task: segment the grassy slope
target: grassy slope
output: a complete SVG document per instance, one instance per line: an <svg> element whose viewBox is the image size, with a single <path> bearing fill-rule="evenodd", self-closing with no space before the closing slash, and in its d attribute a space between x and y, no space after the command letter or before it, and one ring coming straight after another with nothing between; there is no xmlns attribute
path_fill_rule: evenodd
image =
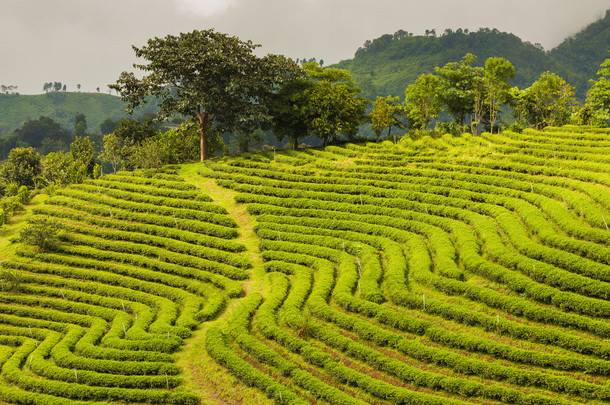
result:
<svg viewBox="0 0 610 405"><path fill-rule="evenodd" d="M125 117L125 105L117 96L99 93L64 93L60 92L36 95L12 95L0 94L0 136L6 136L27 121L37 119L41 116L46 116L61 124L65 129L74 130L74 118L77 113L86 114L88 131L99 131L99 124L107 118L116 119ZM147 106L136 111L136 115L149 110L153 107Z"/></svg>
<svg viewBox="0 0 610 405"><path fill-rule="evenodd" d="M218 326L225 330L228 326L227 321L244 299L232 299L221 315L212 321L203 323L191 336L184 347L175 355L176 362L184 371L183 390L199 394L203 404L268 404L273 403L261 391L247 386L216 363L205 351L205 335L210 326ZM263 262L259 248L259 237L255 234L256 218L247 212L245 204L235 204L236 191L220 187L212 178L212 169L200 164L183 165L178 174L211 198L214 203L226 209L229 217L237 223L239 235L235 241L245 246L246 250L240 254L248 259L252 265L249 279L241 283L246 294L261 293L266 299L272 292L269 278L263 267ZM509 142L498 135L499 142L490 153L493 140L485 140L472 137L465 143L462 139L424 140L414 144L409 144L409 148L417 147L421 151L456 160L482 159L489 162L502 157L503 142ZM355 160L363 159L362 164L373 157L377 146L371 144L371 156L366 156L360 145L353 149L330 148L326 151L288 152L278 154L278 166L283 168L285 174L298 169L302 159L313 163L312 154L319 157L319 163L326 162L346 169L346 179L352 169L356 170ZM478 328L462 325L414 310L407 310L411 314L435 322L443 328L500 340L506 344L544 351L548 348L488 332L482 333ZM25 219L34 206L44 203L45 195L38 195L24 212L14 217L0 232L0 261L8 258L17 246L9 243L9 238L17 234ZM448 297L427 286L414 284L414 294L425 293L430 300L445 300L464 306L464 297ZM481 277L469 275L468 283L501 290L505 288ZM470 309L484 312L488 310L483 304L466 302ZM366 366L356 361L351 363L347 364L367 370ZM260 159L268 164L271 158L267 156ZM301 360L300 364L306 370L309 365ZM502 314L502 319L511 318L510 314ZM393 145L383 145L392 152ZM596 338L583 332L584 337ZM389 307L404 311L395 307L388 303ZM527 369L535 369L529 366L522 366ZM399 359L400 353L394 353ZM523 320L528 324L534 323Z"/></svg>
<svg viewBox="0 0 610 405"><path fill-rule="evenodd" d="M9 219L8 223L0 227L0 262L9 258L14 252L18 245L17 243L13 242L13 239L17 237L20 231L26 223L27 218L31 213L32 209L37 206L43 204L48 196L45 194L37 194L32 200L23 210L18 212Z"/></svg>
<svg viewBox="0 0 610 405"><path fill-rule="evenodd" d="M45 194L37 194L25 208L9 219L8 223L4 225L0 228L0 262L5 260L12 256L18 244L13 241L25 224L27 219L31 214L32 209L37 206L44 203L44 201L48 196ZM0 405L10 405L1 401L0 401Z"/></svg>

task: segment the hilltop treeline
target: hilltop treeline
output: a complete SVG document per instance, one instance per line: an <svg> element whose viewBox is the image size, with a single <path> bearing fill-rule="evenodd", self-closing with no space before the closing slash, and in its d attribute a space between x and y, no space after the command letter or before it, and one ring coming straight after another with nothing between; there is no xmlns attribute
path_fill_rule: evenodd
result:
<svg viewBox="0 0 610 405"><path fill-rule="evenodd" d="M603 18L593 23L548 52L541 45L523 41L513 34L500 31L496 29L484 28L474 31L464 29L437 31L428 29L425 36L417 36L402 30L368 41L356 51L354 58L340 62L335 67L349 70L363 89L367 98L374 101L377 96L400 95L406 86L412 83L422 74L432 72L435 66L442 66L450 62L458 60L465 54L470 53L479 56L479 67L490 57L500 57L510 60L516 71L512 84L523 88L529 86L545 71L551 71L558 74L575 87L575 93L578 99L583 100L589 87L589 79L595 79L596 68L607 57L608 45L610 41L610 11Z"/></svg>

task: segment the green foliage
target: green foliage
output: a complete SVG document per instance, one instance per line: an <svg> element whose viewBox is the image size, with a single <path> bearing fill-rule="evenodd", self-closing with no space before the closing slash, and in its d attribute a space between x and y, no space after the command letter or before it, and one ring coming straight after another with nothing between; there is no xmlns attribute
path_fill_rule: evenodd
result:
<svg viewBox="0 0 610 405"><path fill-rule="evenodd" d="M143 121L135 120L130 118L126 118L119 121L118 127L113 132L114 134L123 145L127 146L131 146L140 144L147 139L154 136L159 132L153 124L152 120L148 119Z"/></svg>
<svg viewBox="0 0 610 405"><path fill-rule="evenodd" d="M378 97L376 101L373 104L373 110L369 113L368 117L375 133L377 142L379 142L382 131L386 128L388 129L388 137L390 136L392 127L395 126L402 126L400 119L404 115L404 111L401 105L398 103L399 97L387 96L389 97Z"/></svg>
<svg viewBox="0 0 610 405"><path fill-rule="evenodd" d="M43 116L38 119L26 122L19 128L15 131L13 135L18 142L23 142L32 147L39 148L43 146L43 140L52 141L58 145L56 150L61 150L66 148L69 143L73 140L72 134L68 131L62 128L58 123L47 117ZM47 150L42 153L53 151L51 150Z"/></svg>
<svg viewBox="0 0 610 405"><path fill-rule="evenodd" d="M22 281L23 283L23 278L20 271L15 269L5 268L0 262L0 291L9 291L13 293L18 293L21 287Z"/></svg>
<svg viewBox="0 0 610 405"><path fill-rule="evenodd" d="M546 71L532 86L522 91L518 95L518 101L515 114L529 124L539 129L549 126L560 126L568 123L571 106L575 104L574 92L574 88L557 75Z"/></svg>
<svg viewBox="0 0 610 405"><path fill-rule="evenodd" d="M305 114L308 130L323 139L324 147L341 135L346 135L349 139L355 136L359 126L366 120L365 113L368 101L360 95L361 91L356 85L350 73L345 70L328 68L323 70L316 62L306 63L303 67L308 77L313 80L314 85L306 90L307 103L303 106L303 113Z"/></svg>
<svg viewBox="0 0 610 405"><path fill-rule="evenodd" d="M610 59L606 59L601 65L601 69L597 73L601 77L597 80L591 80L592 85L587 94L587 102L586 106L589 109L581 110L581 123L591 125L595 124L600 125L606 125L610 120L610 78L605 76L610 76Z"/></svg>
<svg viewBox="0 0 610 405"><path fill-rule="evenodd" d="M447 109L448 113L452 115L454 119L454 123L459 125L464 126L467 115L472 114L475 110L475 103L476 97L481 97L475 90L475 83L479 80L482 75L481 71L472 66L477 59L474 55L469 53L463 57L460 63L455 62L451 62L440 68L435 68L435 71L439 78L439 96L442 103Z"/></svg>
<svg viewBox="0 0 610 405"><path fill-rule="evenodd" d="M286 138L289 138L293 150L297 149L299 140L307 136L308 130L308 124L307 117L304 110L309 101L307 95L314 85L314 82L304 77L294 77L293 79L283 84L277 92L273 94L270 103L270 111L272 118L271 126L276 136L277 140L281 142Z"/></svg>
<svg viewBox="0 0 610 405"><path fill-rule="evenodd" d="M94 157L94 147L89 137L77 137L70 145L70 150L68 153L60 152L51 152L42 159L42 167L41 180L47 185L64 185L74 183L81 183L87 178L93 177L95 164Z"/></svg>
<svg viewBox="0 0 610 405"><path fill-rule="evenodd" d="M31 199L31 193L27 186L21 186L18 191L17 196L17 198L20 203L24 205L29 203Z"/></svg>
<svg viewBox="0 0 610 405"><path fill-rule="evenodd" d="M333 66L350 71L368 99L374 101L377 96L386 96L390 94L400 94L421 75L432 72L436 66L443 66L447 63L458 60L468 52L478 55L480 62L496 56L512 61L516 74L511 84L523 88L529 87L544 71L556 72L570 83L576 86L577 97L582 100L589 86L588 81L594 78L597 67L605 59L607 50L610 14L606 14L605 18L591 24L578 33L568 38L550 52L545 51L540 45L524 41L513 34L487 28L481 28L477 31L447 31L441 35L402 35L398 32L392 36L387 34L375 39L369 40L355 53L354 58L343 61Z"/></svg>
<svg viewBox="0 0 610 405"><path fill-rule="evenodd" d="M182 122L177 128L174 128L159 135L160 143L165 145L167 156L165 163L175 164L194 161L198 158L199 137L197 124L190 120ZM212 154L216 153L219 149L220 145L212 143L217 137L210 133L208 148Z"/></svg>
<svg viewBox="0 0 610 405"><path fill-rule="evenodd" d="M512 64L507 60L502 58L494 57L486 60L485 65L484 82L486 93L484 98L485 108L489 118L490 130L493 134L494 125L498 118L500 109L502 104L508 104L510 97L510 86L509 81L515 77L515 70Z"/></svg>
<svg viewBox="0 0 610 405"><path fill-rule="evenodd" d="M25 243L37 246L40 252L56 247L60 241L60 233L63 228L61 224L52 218L36 216L29 220L27 225L21 230L20 235L21 241Z"/></svg>
<svg viewBox="0 0 610 405"><path fill-rule="evenodd" d="M103 150L100 152L99 159L103 162L111 164L114 174L122 166L122 162L123 158L122 153L122 145L121 141L117 135L114 132L104 136L103 140L104 142Z"/></svg>
<svg viewBox="0 0 610 405"><path fill-rule="evenodd" d="M439 92L439 77L432 74L423 74L415 82L407 87L405 91L405 97L404 108L411 127L416 127L425 130L430 120L437 118L442 108L442 102Z"/></svg>
<svg viewBox="0 0 610 405"><path fill-rule="evenodd" d="M94 156L94 146L89 137L84 137L76 136L75 140L70 145L70 156L76 165L80 166L77 170L78 174L75 176L79 180L72 180L71 183L81 182L84 177L93 177L93 170L95 165Z"/></svg>
<svg viewBox="0 0 610 405"><path fill-rule="evenodd" d="M166 117L179 113L197 120L199 124L200 140L200 156L202 161L209 156L206 146L207 131L212 124L222 131L242 130L251 131L266 121L268 101L275 86L297 71L296 64L283 56L269 55L259 59L252 52L257 46L234 37L208 30L196 31L152 39L142 48L133 47L137 56L146 60L148 64L135 66L149 74L138 80L133 73L123 72L115 85L111 87L121 92L123 100L127 101L130 109L142 104L146 95L150 94L161 99L159 117Z"/></svg>
<svg viewBox="0 0 610 405"><path fill-rule="evenodd" d="M106 135L111 133L115 131L119 125L120 124L120 120L116 120L111 118L106 118L105 120L100 123L99 127L102 135Z"/></svg>
<svg viewBox="0 0 610 405"><path fill-rule="evenodd" d="M31 147L27 148L15 148L11 150L7 161L0 166L0 180L5 184L15 183L18 186L25 186L32 189L36 187L37 180L42 171L42 167L40 155Z"/></svg>
<svg viewBox="0 0 610 405"><path fill-rule="evenodd" d="M79 137L83 137L85 134L87 130L86 116L82 113L77 113L74 119L74 132L75 136Z"/></svg>

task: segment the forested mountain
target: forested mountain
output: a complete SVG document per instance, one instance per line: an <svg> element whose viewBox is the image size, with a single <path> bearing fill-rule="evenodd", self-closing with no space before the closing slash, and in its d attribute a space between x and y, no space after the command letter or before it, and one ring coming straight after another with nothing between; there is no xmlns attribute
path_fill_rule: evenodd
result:
<svg viewBox="0 0 610 405"><path fill-rule="evenodd" d="M577 88L577 93L582 93L589 85L588 80L592 78L596 78L596 74L599 69L600 63L610 56L608 52L610 49L610 10L608 10L604 18L593 23L583 30L576 34L568 38L550 52L550 56L553 60L557 61L563 70L562 74L566 80Z"/></svg>
<svg viewBox="0 0 610 405"><path fill-rule="evenodd" d="M604 18L592 24L577 34L565 40L561 45L550 51L545 51L541 45L525 42L513 34L501 32L496 29L482 28L475 32L459 29L455 31L448 29L439 35L433 29L424 36L414 36L402 30L392 34L387 34L366 43L357 51L353 59L341 61L335 67L350 70L369 99L391 94L403 98L405 88L415 80L419 75L433 71L435 66L442 66L449 62L458 61L467 53L475 54L478 58L478 65L484 65L485 60L490 57L502 57L508 59L515 67L516 77L511 83L524 89L537 79L542 72L547 71L555 72L566 79L569 83L576 87L577 96L583 99L588 87L588 80L594 78L599 65L607 58L610 45L610 9Z"/></svg>

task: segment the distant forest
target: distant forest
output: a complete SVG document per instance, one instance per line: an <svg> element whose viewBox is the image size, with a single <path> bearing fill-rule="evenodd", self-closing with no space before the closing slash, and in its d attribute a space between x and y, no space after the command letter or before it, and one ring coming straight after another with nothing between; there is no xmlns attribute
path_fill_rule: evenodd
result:
<svg viewBox="0 0 610 405"><path fill-rule="evenodd" d="M610 9L604 18L594 22L578 33L568 38L555 48L547 51L541 45L523 41L513 34L502 32L496 29L482 28L473 32L462 29L442 31L427 30L425 36L417 36L403 30L368 41L357 50L353 59L343 61L333 66L350 71L368 99L373 100L378 96L394 95L404 99L405 88L412 83L422 74L432 72L434 67L458 60L468 53L477 55L480 66L490 57L501 57L509 60L515 68L516 76L510 84L523 88L532 84L543 72L548 71L558 74L576 89L576 98L583 100L590 85L588 80L596 78L596 72L600 64L607 58L610 47Z"/></svg>

